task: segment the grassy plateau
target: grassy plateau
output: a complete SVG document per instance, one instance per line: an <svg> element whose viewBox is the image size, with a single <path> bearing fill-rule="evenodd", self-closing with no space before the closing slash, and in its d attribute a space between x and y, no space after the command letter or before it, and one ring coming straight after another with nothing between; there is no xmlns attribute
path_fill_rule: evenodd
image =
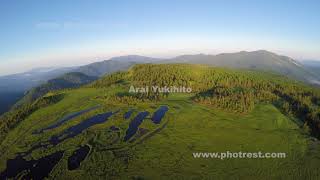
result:
<svg viewBox="0 0 320 180"><path fill-rule="evenodd" d="M99 80L91 85L74 89L68 89L51 92L45 95L45 97L61 95L62 99L57 102L36 110L21 121L7 133L0 146L0 172L4 172L7 168L7 160L16 158L21 152L26 161L36 160L62 150L63 155L45 178L52 179L320 179L320 144L318 140L310 135L310 131L305 128L305 121L294 114L286 113L273 102L269 101L255 101L253 107L244 112L226 108L212 103L203 103L193 100L197 93L205 91L199 89L192 93L171 93L156 100L147 99L142 101L133 96L134 101L127 102L123 95L127 92L130 84L135 84L141 80L126 78L138 71L130 69L126 75L119 74L121 81L111 76L106 76L106 86ZM192 153L199 152L282 152L286 153L286 158L263 159L251 158L220 159L216 158L195 158ZM71 138L67 138L59 143L37 148L38 144L45 145L53 137L69 130L91 117L106 112L114 112L105 122L95 124L85 129ZM85 145L90 146L90 151L75 170L68 170L68 159L78 148ZM149 112L140 125L136 133L126 142L124 138L131 123L140 112ZM96 108L85 112L70 119L51 129L39 133L34 132L54 124L66 116L96 106ZM168 110L158 124L152 121L152 115L162 106L167 106ZM22 170L13 177L6 178L26 178L29 170ZM202 70L197 70L198 66L196 64L191 76L201 77ZM191 85L197 83L197 80L189 79ZM132 112L129 118L124 118L125 113Z"/></svg>

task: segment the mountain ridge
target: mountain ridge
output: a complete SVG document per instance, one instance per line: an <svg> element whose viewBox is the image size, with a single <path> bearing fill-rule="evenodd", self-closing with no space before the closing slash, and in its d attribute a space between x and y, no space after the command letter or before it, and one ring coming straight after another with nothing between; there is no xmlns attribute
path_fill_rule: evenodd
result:
<svg viewBox="0 0 320 180"><path fill-rule="evenodd" d="M305 68L303 64L287 56L277 54L269 51L264 50L250 51L243 51L232 53L223 53L215 55L200 54L194 55L186 55L178 56L174 58L164 61L164 63L181 63L202 64L214 66L219 67L224 67L240 69L252 69L266 71L273 71L280 74L296 79L310 83L315 80L320 80L316 77Z"/></svg>

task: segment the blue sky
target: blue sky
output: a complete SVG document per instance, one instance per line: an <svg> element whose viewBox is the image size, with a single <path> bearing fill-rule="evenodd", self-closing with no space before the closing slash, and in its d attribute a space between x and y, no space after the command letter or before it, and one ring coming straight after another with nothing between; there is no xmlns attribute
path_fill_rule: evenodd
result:
<svg viewBox="0 0 320 180"><path fill-rule="evenodd" d="M2 0L0 4L0 75L21 72L35 67L52 66L69 66L85 64L120 55L135 54L157 57L170 57L183 54L193 54L198 53L215 54L225 52L234 52L244 50L253 50L264 49L272 51L299 59L320 59L320 1L254 0L247 1L235 0L231 1L225 0L218 1L212 0L127 0L108 1L80 0L74 1L70 0L8 1Z"/></svg>

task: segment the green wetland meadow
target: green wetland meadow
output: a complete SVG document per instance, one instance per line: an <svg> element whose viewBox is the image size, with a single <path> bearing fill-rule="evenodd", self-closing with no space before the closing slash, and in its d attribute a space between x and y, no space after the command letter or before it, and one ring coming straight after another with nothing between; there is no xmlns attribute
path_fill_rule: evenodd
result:
<svg viewBox="0 0 320 180"><path fill-rule="evenodd" d="M0 172L1 179L27 179L31 178L66 179L320 179L320 165L319 118L320 93L317 89L278 75L260 72L207 67L202 65L168 64L157 65L149 64L132 66L128 71L113 73L79 88L67 89L50 92L30 104L26 104L18 110L6 114L1 121ZM286 158L270 159L237 159L193 158L193 152L227 152L286 152ZM157 85L192 87L193 93L162 93L158 92L142 93L127 93L131 85L138 87ZM43 174L35 172L45 167ZM20 162L21 167L15 166L14 162ZM43 162L52 162L42 166Z"/></svg>

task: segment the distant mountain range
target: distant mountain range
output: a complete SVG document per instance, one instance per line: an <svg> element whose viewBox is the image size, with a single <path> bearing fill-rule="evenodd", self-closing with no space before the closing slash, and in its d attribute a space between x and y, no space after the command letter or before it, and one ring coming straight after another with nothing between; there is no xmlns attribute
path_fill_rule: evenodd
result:
<svg viewBox="0 0 320 180"><path fill-rule="evenodd" d="M80 72L90 76L95 76L99 77L104 75L104 74L122 70L126 70L133 65L139 63L147 63L159 61L160 59L153 58L142 56L134 55L131 55L127 56L122 56L111 58L111 59L82 66L72 71L76 72Z"/></svg>
<svg viewBox="0 0 320 180"><path fill-rule="evenodd" d="M304 66L311 67L320 67L320 61L314 60L303 60L302 63Z"/></svg>
<svg viewBox="0 0 320 180"><path fill-rule="evenodd" d="M302 63L294 60L286 56L282 56L265 50L261 50L251 52L243 51L235 53L226 53L215 55L206 55L202 54L192 55L184 55L169 59L160 59L134 55L115 57L111 59L76 67L58 68L41 68L23 73L0 77L0 100L5 99L4 103L0 105L0 114L6 111L20 98L25 94L24 98L18 103L31 101L51 90L73 87L88 83L105 74L107 74L122 70L126 70L134 64L149 63L178 63L203 64L220 67L243 69L250 69L260 71L272 72L287 76L291 78L312 84L316 84L320 85L319 63L315 61ZM70 72L79 72L77 73L63 75ZM81 80L76 82L76 79ZM7 97L12 95L12 98ZM71 80L67 78L72 77ZM14 95L11 94L15 91Z"/></svg>
<svg viewBox="0 0 320 180"><path fill-rule="evenodd" d="M54 78L58 76L71 71L75 69L74 67L69 67L65 68L39 68L35 69L22 73L15 74L4 76L0 76L0 92L16 90L23 91L30 89L30 88L41 84L46 82L46 81Z"/></svg>
<svg viewBox="0 0 320 180"><path fill-rule="evenodd" d="M175 58L164 61L167 63L180 63L203 64L210 65L219 67L223 67L241 69L249 69L261 71L273 72L293 78L299 80L310 83L320 83L319 78L309 71L309 69L299 62L289 57L285 56L278 55L274 53L268 51L262 50L250 52L243 51L236 53L226 53L215 55L206 55L202 54L194 55L187 55L179 56Z"/></svg>
<svg viewBox="0 0 320 180"><path fill-rule="evenodd" d="M51 79L55 78L68 72L80 72L85 74L89 76L101 76L108 73L121 70L125 70L132 65L138 63L144 63L154 61L158 59L141 56L133 55L123 56L112 58L111 59L82 66L69 67L57 68L39 68L35 69L22 73L4 76L0 76L0 92L6 91L10 91L14 90L24 91L41 84Z"/></svg>
<svg viewBox="0 0 320 180"><path fill-rule="evenodd" d="M142 56L132 55L127 56L123 56L112 58L111 59L86 65L82 66L69 67L57 68L37 68L27 72L10 75L4 76L0 76L0 93L7 90L11 91L15 89L24 91L41 84L49 80L57 77L65 73L70 72L80 72L85 74L89 76L101 76L107 73L121 70L125 70L132 65L138 63L143 63L155 61L160 59L151 58Z"/></svg>
<svg viewBox="0 0 320 180"><path fill-rule="evenodd" d="M320 78L320 61L312 60L306 60L302 62L304 66L310 70L319 78Z"/></svg>
<svg viewBox="0 0 320 180"><path fill-rule="evenodd" d="M33 87L35 87L44 83L49 80L65 73L72 71L75 68L39 68L37 69L33 69L33 70L22 73L10 75L0 77L0 114L7 111L14 104L21 98L24 96L25 92Z"/></svg>
<svg viewBox="0 0 320 180"><path fill-rule="evenodd" d="M20 100L17 102L15 106L19 106L26 103L30 103L49 92L50 91L68 88L73 88L78 87L82 85L87 84L99 78L94 76L89 76L79 72L70 72L53 79L52 79L47 82L43 84L33 88L27 92L25 96Z"/></svg>

